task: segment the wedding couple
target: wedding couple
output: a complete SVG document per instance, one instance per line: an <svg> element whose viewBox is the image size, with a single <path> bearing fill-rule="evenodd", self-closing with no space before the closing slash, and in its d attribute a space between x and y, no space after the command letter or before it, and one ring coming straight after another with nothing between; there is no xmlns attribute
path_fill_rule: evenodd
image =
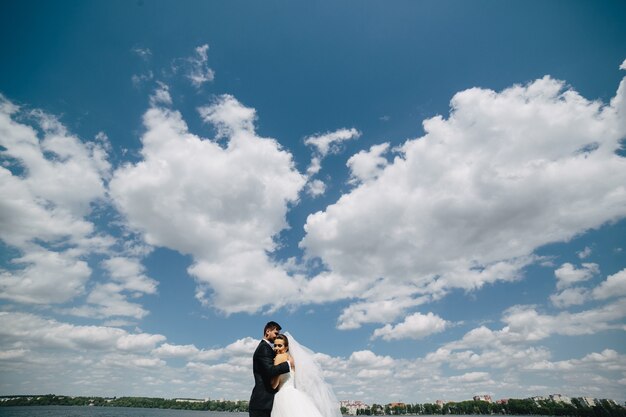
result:
<svg viewBox="0 0 626 417"><path fill-rule="evenodd" d="M339 404L329 385L324 381L321 369L314 359L314 353L298 343L289 333L285 334L280 333L281 327L277 322L269 321L264 328L264 335L253 355L253 370L255 382L249 404L249 417L341 417Z"/></svg>

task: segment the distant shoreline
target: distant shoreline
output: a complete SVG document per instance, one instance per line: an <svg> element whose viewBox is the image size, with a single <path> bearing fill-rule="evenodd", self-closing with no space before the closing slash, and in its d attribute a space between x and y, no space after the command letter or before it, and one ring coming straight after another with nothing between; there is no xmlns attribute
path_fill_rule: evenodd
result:
<svg viewBox="0 0 626 417"><path fill-rule="evenodd" d="M342 414L362 416L383 415L504 415L516 416L527 415L596 417L626 417L626 407L608 399L593 399L592 404L588 398L568 398L568 402L549 399L541 400L528 398L502 400L496 403L482 400L472 400L456 402L413 404L404 403L374 404L357 410L341 407ZM248 413L248 401L239 401L181 398L168 399L153 397L113 397L67 396L48 394L44 395L24 395L0 396L0 407L33 406L81 406L187 410Z"/></svg>

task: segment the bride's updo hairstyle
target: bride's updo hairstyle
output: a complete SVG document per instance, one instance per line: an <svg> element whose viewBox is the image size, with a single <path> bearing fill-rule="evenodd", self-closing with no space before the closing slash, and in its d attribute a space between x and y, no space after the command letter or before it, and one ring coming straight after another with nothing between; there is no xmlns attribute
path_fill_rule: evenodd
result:
<svg viewBox="0 0 626 417"><path fill-rule="evenodd" d="M288 337L284 334L280 334L276 336L275 340L279 340L277 339L283 340L285 345L286 351L289 351L289 342Z"/></svg>

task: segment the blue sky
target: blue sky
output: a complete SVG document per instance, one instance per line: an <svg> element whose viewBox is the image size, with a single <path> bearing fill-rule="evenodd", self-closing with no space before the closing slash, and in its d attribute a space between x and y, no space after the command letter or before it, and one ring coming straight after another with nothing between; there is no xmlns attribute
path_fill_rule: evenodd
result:
<svg viewBox="0 0 626 417"><path fill-rule="evenodd" d="M0 8L0 162L0 394L42 393L247 399L252 386L251 355L266 321L274 319L316 352L339 398L370 402L461 400L483 393L499 398L557 394L626 400L626 256L626 162L622 143L626 134L626 6L623 2L369 1L319 2L160 2L140 1L3 2Z"/></svg>

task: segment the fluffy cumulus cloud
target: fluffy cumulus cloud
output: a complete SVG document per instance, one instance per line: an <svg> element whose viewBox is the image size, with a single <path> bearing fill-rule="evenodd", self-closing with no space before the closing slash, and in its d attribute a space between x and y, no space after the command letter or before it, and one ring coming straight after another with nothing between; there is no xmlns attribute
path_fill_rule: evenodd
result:
<svg viewBox="0 0 626 417"><path fill-rule="evenodd" d="M319 258L338 280L359 280L360 292L346 295L378 303L380 291L370 297L363 288L373 288L383 281L406 297L426 295L441 297L451 288L476 289L489 282L519 279L524 267L536 261L534 249L551 242L565 241L585 231L624 217L626 213L626 159L617 153L626 132L626 81L622 81L616 95L608 105L586 99L560 81L547 76L524 85L517 85L499 92L478 88L463 91L453 96L449 118L438 116L424 121L425 136L405 143L393 161L388 163L379 158L385 147L372 149L351 159L352 176L358 180L355 188L324 210L310 215L305 226L306 234L300 243L309 258ZM583 270L561 271L558 282L569 285L586 278L596 270L588 264ZM389 301L398 295L387 295Z"/></svg>
<svg viewBox="0 0 626 417"><path fill-rule="evenodd" d="M357 129L353 128L347 129L346 127L332 132L329 132L319 135L310 136L304 139L304 143L315 148L317 153L322 158L326 156L330 153L336 153L340 148L340 144L345 141L358 138L361 134Z"/></svg>
<svg viewBox="0 0 626 417"><path fill-rule="evenodd" d="M557 279L557 289L563 289L580 282L588 280L600 272L598 264L590 263L583 263L581 268L577 268L570 263L565 263L560 268L555 271L555 276Z"/></svg>
<svg viewBox="0 0 626 417"><path fill-rule="evenodd" d="M593 290L593 294L594 298L599 299L606 299L615 297L626 296L626 269L623 269L615 274L608 276L606 280Z"/></svg>
<svg viewBox="0 0 626 417"><path fill-rule="evenodd" d="M527 369L534 370L565 371L577 370L580 371L584 370L591 373L596 372L600 369L603 370L626 372L626 355L622 355L612 349L605 349L601 352L593 352L580 359L573 359L558 361L550 361L546 360L538 362L532 362L528 364Z"/></svg>
<svg viewBox="0 0 626 417"><path fill-rule="evenodd" d="M574 313L565 311L555 315L541 314L534 306L515 306L508 309L502 320L508 325L502 330L502 337L512 341L518 341L522 340L531 341L541 340L555 334L562 335L588 335L611 329L622 329L623 325L620 321L626 317L626 297L608 304Z"/></svg>
<svg viewBox="0 0 626 417"><path fill-rule="evenodd" d="M17 344L32 350L58 349L60 348L78 351L150 351L157 344L165 340L165 336L143 333L131 334L122 329L103 326L80 326L61 322L29 313L19 313L1 312L0 317L2 340L3 346Z"/></svg>
<svg viewBox="0 0 626 417"><path fill-rule="evenodd" d="M364 323L370 323L389 322L393 321L403 314L409 307L414 306L419 303L409 297L394 297L389 299L370 300L366 302L354 303L344 309L339 318L339 323L338 328L343 330L359 328ZM317 282L317 278L311 282Z"/></svg>
<svg viewBox="0 0 626 417"><path fill-rule="evenodd" d="M30 313L0 312L0 369L7 378L0 383L1 389L10 392L17 384L27 392L36 392L39 388L49 392L58 392L59 383L78 394L89 395L147 395L145 379L150 378L159 386L151 388L162 393L167 384L177 377L190 378L192 375L182 375L168 367L166 362L151 352L166 340L164 335L140 332L132 333L114 327L77 325ZM155 382L162 378L160 383Z"/></svg>
<svg viewBox="0 0 626 417"><path fill-rule="evenodd" d="M373 334L373 338L381 337L385 340L409 339L420 339L434 333L438 333L445 330L448 322L440 317L430 313L425 315L420 313L415 313L406 317L404 321L394 326L388 324L381 328L375 330Z"/></svg>
<svg viewBox="0 0 626 417"><path fill-rule="evenodd" d="M620 395L615 383L624 368L624 356L612 349L608 349L588 354L580 359L553 359L555 353L540 343L553 335L597 335L609 329L619 330L626 313L623 299L614 303L574 313L564 312L553 315L541 313L533 306L516 306L505 311L501 319L503 326L495 330L483 325L470 330L461 339L447 343L424 357L423 361L439 370L449 367L453 370L466 370L465 374L447 378L448 382L461 382L460 378L477 376L476 383L481 380L478 375L485 376L485 382L478 385L487 392L498 391L500 395L510 389L519 393L528 388L530 395L536 395L532 390L536 384L541 383L541 391L559 388L571 395L583 396L595 393L606 395L610 392L617 399ZM495 386L489 387L488 378Z"/></svg>
<svg viewBox="0 0 626 417"><path fill-rule="evenodd" d="M307 186L307 192L310 196L315 197L322 195L324 193L326 189L326 185L323 181L316 179L306 184L308 185Z"/></svg>
<svg viewBox="0 0 626 417"><path fill-rule="evenodd" d="M255 111L241 104L233 96L223 95L212 104L199 109L200 118L215 127L218 135L213 141L190 133L180 113L154 103L144 116L145 133L142 138L142 160L135 164L127 164L116 171L110 183L111 195L132 228L142 233L147 244L170 248L193 256L195 262L188 270L198 280L197 298L225 312L255 311L267 304L282 305L298 296L298 278L289 276L283 267L267 255L276 249L275 235L287 227L285 217L289 204L295 203L306 180L294 167L292 156L273 139L259 137L254 130Z"/></svg>
<svg viewBox="0 0 626 417"><path fill-rule="evenodd" d="M326 269L312 278L305 277L302 263L274 259L278 235L287 228L286 214L304 190L316 196L324 192L324 184L311 178L320 171L322 158L361 133L351 128L305 139L316 151L306 176L296 171L292 155L271 138L260 137L255 130L256 111L226 94L198 110L200 119L214 127L216 138L203 138L190 132L180 112L174 110L167 85L159 84L145 113L140 158L113 171L107 161L106 136L89 143L74 137L55 119L40 112L25 112L2 97L0 101L0 240L15 253L6 269L0 271L0 297L10 302L41 305L66 303L84 294L85 304L55 307L54 311L126 325L125 319L141 320L148 313L136 297L157 292L157 282L148 276L140 257L144 249L113 253L114 238L98 233L90 218L94 205L110 196L125 222L147 245L165 247L193 257L188 271L197 281L197 299L225 313L250 312L296 304L351 300L337 319L339 329L355 329L367 323L385 323L372 332L370 347L338 357L317 353L321 367L340 398L360 398L386 401L466 399L469 391L534 395L554 387L575 395L622 397L626 360L620 351L601 347L581 357L558 357L544 344L550 338L623 331L626 314L626 269L611 275L594 287L589 284L601 271L595 263L555 265L556 291L549 299L559 309L581 305L576 311L546 311L537 305L517 305L503 311L500 325L481 325L419 357L394 357L375 351L378 340L412 342L463 324L413 310L446 295L451 288L471 290L495 281L521 279L523 268L537 261L536 247L566 239L626 215L626 163L616 152L626 132L626 88L623 82L609 106L590 101L548 77L500 92L474 88L455 95L449 118L436 117L424 122L425 136L405 142L391 161L389 144L376 145L349 158L352 189L334 204L308 218L301 246L308 258L318 258ZM250 357L259 340L247 336L212 349L166 341L165 336L106 325L79 325L32 313L0 311L0 370L27 392L56 391L60 374L79 394L177 396L248 398L250 386ZM206 44L185 67L195 86L210 81ZM101 273L97 281L89 283L94 265ZM581 250L579 259L590 258L591 248ZM87 261L89 255L98 254L98 262ZM0 381L5 392L13 388Z"/></svg>
<svg viewBox="0 0 626 417"><path fill-rule="evenodd" d="M93 141L84 141L70 134L63 124L54 117L37 110L24 111L2 97L0 116L0 138L2 165L0 169L0 195L0 239L19 254L10 260L10 268L0 271L0 298L20 303L47 305L80 301L77 297L87 294L86 303L59 309L65 313L92 318L106 318L114 316L144 317L148 312L139 303L127 301L128 297L155 293L157 284L145 275L139 259L122 256L113 256L102 263L102 269L110 276L110 282L97 282L87 288L91 278L93 265L88 264L89 255L112 256L116 240L90 220L94 207L108 208L106 188L111 175L111 167L107 159L108 137L100 132Z"/></svg>
<svg viewBox="0 0 626 417"><path fill-rule="evenodd" d="M575 305L579 305L584 304L588 297L588 291L584 288L567 288L561 292L550 296L550 300L556 307L563 308Z"/></svg>
<svg viewBox="0 0 626 417"><path fill-rule="evenodd" d="M384 144L374 145L367 151L361 151L353 156L348 160L347 165L350 169L351 173L351 183L362 182L375 179L382 170L388 163L387 159L382 156L389 150L389 143L382 143Z"/></svg>
<svg viewBox="0 0 626 417"><path fill-rule="evenodd" d="M250 358L259 340L248 336L211 349L199 348L192 344L182 345L167 343L163 335L131 332L104 326L79 326L32 314L1 312L0 317L0 368L15 381L26 387L33 386L32 378L41 374L36 386L55 388L55 380L46 376L62 374L65 382L80 395L95 391L102 395L194 396L203 399L209 391L212 397L246 399L250 391ZM612 349L602 349L579 358L554 359L546 347L532 346L533 340L509 336L510 311L503 316L504 328L492 330L482 326L467 332L463 337L421 357L396 358L367 349L355 351L343 356L332 356L319 352L315 356L325 376L339 398L362 398L377 402L398 401L419 398L418 402L433 402L437 399L464 400L468 395L490 392L536 395L536 381L544 383L542 391L564 387L573 395L587 395L586 386L571 382L595 375L594 387L605 396L621 398L613 381L626 370L625 356ZM85 378L85 368L90 369L89 378Z"/></svg>
<svg viewBox="0 0 626 417"><path fill-rule="evenodd" d="M332 132L328 132L320 135L309 136L304 139L304 143L314 149L310 165L307 169L307 173L309 180L307 187L307 192L310 196L315 197L322 195L326 189L326 185L321 179L312 179L321 169L322 160L329 154L337 154L341 149L341 143L353 139L360 137L361 132L354 128L349 129L343 128Z"/></svg>
<svg viewBox="0 0 626 417"><path fill-rule="evenodd" d="M101 134L93 141L82 141L71 133L55 118L38 110L23 110L0 95L0 225L0 239L18 255L11 259L11 268L0 271L0 297L17 302L42 304L66 302L83 293L92 270L82 258L93 252L105 253L113 243L112 238L97 233L95 226L88 218L94 205L105 199L105 183L110 174L110 166L107 160L107 137Z"/></svg>
<svg viewBox="0 0 626 417"><path fill-rule="evenodd" d="M16 301L22 303L37 304L62 303L70 300L74 297L83 293L85 284L91 275L91 270L86 262L77 259L67 253L50 251L39 248L33 248L21 257L12 259L12 263L21 268L14 271L6 271L0 272L0 285L1 291L0 298Z"/></svg>

